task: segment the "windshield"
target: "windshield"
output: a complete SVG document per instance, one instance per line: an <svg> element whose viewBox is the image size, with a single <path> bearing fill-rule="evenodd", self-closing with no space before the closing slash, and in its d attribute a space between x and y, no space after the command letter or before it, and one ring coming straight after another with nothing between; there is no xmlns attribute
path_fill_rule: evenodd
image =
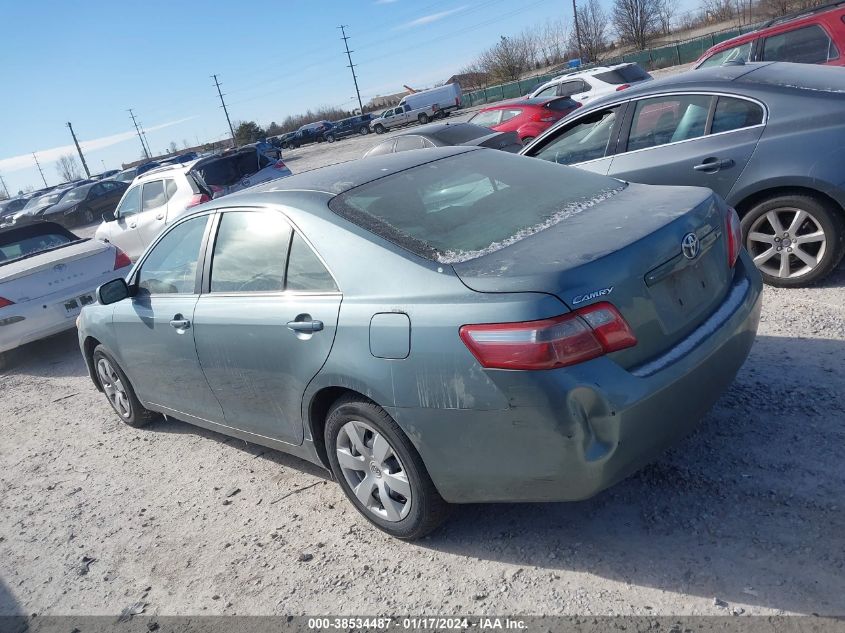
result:
<svg viewBox="0 0 845 633"><path fill-rule="evenodd" d="M466 261L503 248L580 213L625 187L622 182L600 175L500 152L482 150L469 152L424 164L380 179L353 189L333 200L329 207L341 216L419 255L444 263Z"/></svg>
<svg viewBox="0 0 845 633"><path fill-rule="evenodd" d="M49 194L31 199L24 207L26 209L36 208L45 205L51 205L56 203L63 196L66 190Z"/></svg>

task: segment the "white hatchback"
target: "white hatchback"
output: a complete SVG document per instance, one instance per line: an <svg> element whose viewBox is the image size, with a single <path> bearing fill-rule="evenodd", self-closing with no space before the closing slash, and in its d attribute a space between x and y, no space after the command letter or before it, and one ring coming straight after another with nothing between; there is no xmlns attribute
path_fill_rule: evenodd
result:
<svg viewBox="0 0 845 633"><path fill-rule="evenodd" d="M651 75L635 63L624 63L616 65L603 67L595 67L587 70L575 71L559 76L535 88L528 96L532 98L541 97L566 96L580 103L594 100L599 97L623 90L635 84L654 79Z"/></svg>

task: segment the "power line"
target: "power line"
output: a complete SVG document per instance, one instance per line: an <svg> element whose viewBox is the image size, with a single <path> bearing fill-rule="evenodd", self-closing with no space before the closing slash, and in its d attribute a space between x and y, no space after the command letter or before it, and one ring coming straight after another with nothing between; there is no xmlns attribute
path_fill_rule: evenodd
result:
<svg viewBox="0 0 845 633"><path fill-rule="evenodd" d="M80 158L87 177L90 178L91 175L86 162L80 146L73 130L72 125L69 121L66 124L70 131L77 149Z"/></svg>
<svg viewBox="0 0 845 633"><path fill-rule="evenodd" d="M216 74L212 75L214 80L222 106L221 106L224 110L228 125L231 133L233 146L237 145L236 144L235 135L226 105L224 100L223 95L220 89L220 85Z"/></svg>
<svg viewBox="0 0 845 633"><path fill-rule="evenodd" d="M352 75L357 97L359 104L360 111L363 115L363 104L361 98L356 75L354 68L356 66L352 63L351 54L348 45L348 41L349 37L345 35L345 25L341 25L337 28L340 28L342 32L342 39L344 42L349 63L348 67L350 68Z"/></svg>
<svg viewBox="0 0 845 633"><path fill-rule="evenodd" d="M130 108L126 111L128 111L133 122L136 132L141 143L144 154L147 159L151 157L147 146L144 142L144 138L143 138L137 122L134 115L132 108Z"/></svg>
<svg viewBox="0 0 845 633"><path fill-rule="evenodd" d="M41 175L45 188L49 186L47 182L42 169L35 153L33 151L33 157L35 161L37 167Z"/></svg>

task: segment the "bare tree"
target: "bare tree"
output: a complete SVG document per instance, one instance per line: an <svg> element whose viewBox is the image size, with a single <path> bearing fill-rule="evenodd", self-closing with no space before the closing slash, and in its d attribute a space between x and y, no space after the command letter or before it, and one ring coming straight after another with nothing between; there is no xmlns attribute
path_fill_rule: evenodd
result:
<svg viewBox="0 0 845 633"><path fill-rule="evenodd" d="M716 23L731 20L735 17L736 9L733 0L704 0L704 8L707 14L708 20L712 23Z"/></svg>
<svg viewBox="0 0 845 633"><path fill-rule="evenodd" d="M522 73L530 67L530 54L521 37L509 38L501 35L500 41L493 47L484 52L479 58L479 62L487 71L493 81L514 81L519 79Z"/></svg>
<svg viewBox="0 0 845 633"><path fill-rule="evenodd" d="M542 27L536 29L538 49L543 62L548 66L560 63L565 60L568 46L569 34L567 25L564 20L547 20Z"/></svg>
<svg viewBox="0 0 845 633"><path fill-rule="evenodd" d="M57 171L62 179L68 182L79 179L81 178L82 174L80 167L75 158L70 153L62 156L57 160L56 167Z"/></svg>
<svg viewBox="0 0 845 633"><path fill-rule="evenodd" d="M588 0L578 11L578 23L581 39L581 50L579 54L588 62L597 61L601 54L608 48L608 35L609 19L598 0ZM573 49L577 50L577 44L574 32L572 38Z"/></svg>
<svg viewBox="0 0 845 633"><path fill-rule="evenodd" d="M622 41L633 45L639 50L645 49L649 41L660 30L659 0L614 0L612 10L612 19L616 32Z"/></svg>
<svg viewBox="0 0 845 633"><path fill-rule="evenodd" d="M660 25L660 29L663 35L669 35L672 31L672 21L676 12L676 6L673 0L658 0L658 17Z"/></svg>

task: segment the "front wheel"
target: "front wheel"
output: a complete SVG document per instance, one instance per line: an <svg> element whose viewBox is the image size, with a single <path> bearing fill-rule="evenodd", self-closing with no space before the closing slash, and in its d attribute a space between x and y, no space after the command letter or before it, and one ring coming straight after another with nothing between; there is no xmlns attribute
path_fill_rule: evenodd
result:
<svg viewBox="0 0 845 633"><path fill-rule="evenodd" d="M809 285L820 281L836 267L845 253L845 229L841 212L830 204L810 196L796 194L772 197L759 203L743 216L741 223L746 248L767 284L779 287L795 287Z"/></svg>
<svg viewBox="0 0 845 633"><path fill-rule="evenodd" d="M82 225L88 225L94 222L94 215L93 211L89 208L88 208L83 211L82 216Z"/></svg>
<svg viewBox="0 0 845 633"><path fill-rule="evenodd" d="M418 116L418 120L420 124L427 124L430 120L428 115L426 113L422 113Z"/></svg>
<svg viewBox="0 0 845 633"><path fill-rule="evenodd" d="M362 126L359 130L359 134L363 136L368 135L370 131L368 126Z"/></svg>
<svg viewBox="0 0 845 633"><path fill-rule="evenodd" d="M386 130L385 129L383 125L379 124L375 126L374 127L374 131L378 134L384 134Z"/></svg>
<svg viewBox="0 0 845 633"><path fill-rule="evenodd" d="M333 473L347 497L363 516L383 531L397 538L408 540L419 539L437 528L447 517L449 506L440 496L415 448L392 418L380 407L371 402L350 397L342 399L334 406L328 417L325 432L329 459Z"/></svg>
<svg viewBox="0 0 845 633"><path fill-rule="evenodd" d="M139 401L129 380L118 364L108 353L102 345L98 345L93 351L93 361L97 379L109 403L124 423L136 428L145 426L161 418L160 414L147 410Z"/></svg>
<svg viewBox="0 0 845 633"><path fill-rule="evenodd" d="M328 143L332 143L336 140L334 135L333 134L329 134L324 137L325 139Z"/></svg>

